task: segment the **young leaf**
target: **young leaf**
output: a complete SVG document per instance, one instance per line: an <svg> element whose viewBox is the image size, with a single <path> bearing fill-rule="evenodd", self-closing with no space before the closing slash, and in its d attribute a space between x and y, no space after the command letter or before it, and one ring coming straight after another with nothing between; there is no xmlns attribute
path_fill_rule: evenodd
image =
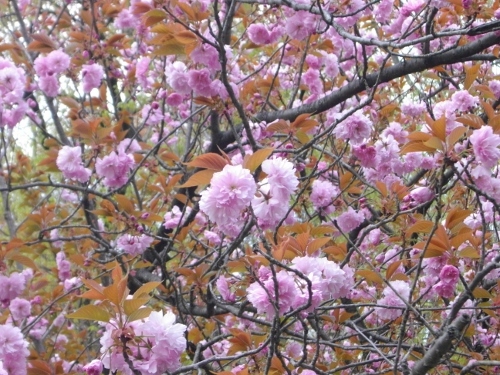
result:
<svg viewBox="0 0 500 375"><path fill-rule="evenodd" d="M144 284L134 293L133 297L136 298L137 298L143 295L147 295L155 289L162 283L160 282L149 282L145 284Z"/></svg>
<svg viewBox="0 0 500 375"><path fill-rule="evenodd" d="M190 162L184 164L190 167L203 168L212 170L216 171L220 171L229 163L223 157L218 154L214 153L207 153L197 157Z"/></svg>
<svg viewBox="0 0 500 375"><path fill-rule="evenodd" d="M251 155L248 156L248 159L246 156L243 164L243 168L249 169L252 173L271 155L274 149L275 148L266 148L258 150L256 152Z"/></svg>
<svg viewBox="0 0 500 375"><path fill-rule="evenodd" d="M137 320L144 319L148 318L151 313L154 310L148 307L144 307L142 308L141 308L132 313L128 318L128 322L132 322Z"/></svg>
<svg viewBox="0 0 500 375"><path fill-rule="evenodd" d="M108 322L111 317L109 313L105 310L97 306L93 305L85 305L73 313L66 315L67 318L72 319L77 319L97 321Z"/></svg>
<svg viewBox="0 0 500 375"><path fill-rule="evenodd" d="M178 186L181 188L184 188L202 185L208 185L212 179L213 175L216 171L208 169L204 170L202 170L195 173L183 184Z"/></svg>
<svg viewBox="0 0 500 375"><path fill-rule="evenodd" d="M125 315L129 316L138 310L146 304L150 299L149 297L145 298L134 298L125 300L123 304Z"/></svg>

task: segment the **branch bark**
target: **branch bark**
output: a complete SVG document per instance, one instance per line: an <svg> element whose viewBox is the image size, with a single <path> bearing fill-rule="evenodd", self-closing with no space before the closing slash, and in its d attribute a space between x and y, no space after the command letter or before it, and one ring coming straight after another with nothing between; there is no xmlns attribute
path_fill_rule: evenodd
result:
<svg viewBox="0 0 500 375"><path fill-rule="evenodd" d="M449 352L453 346L453 341L459 338L464 330L471 320L471 316L467 314L463 314L457 318L454 322L447 327L444 332L433 344L421 360L417 361L414 366L411 373L413 375L424 375L428 373L428 371L437 366L445 354Z"/></svg>
<svg viewBox="0 0 500 375"><path fill-rule="evenodd" d="M259 122L264 121L268 123L280 119L293 121L299 115L305 113L312 113L317 114L333 108L335 106L375 85L376 82L381 83L385 83L395 79L406 75L423 71L442 65L446 65L461 62L472 56L477 60L477 54L498 43L498 37L495 33L491 33L475 41L452 50L449 50L438 55L417 57L406 60L398 64L385 68L381 71L369 74L365 78L361 78L352 81L338 90L314 102L290 109L260 113L255 116L255 120Z"/></svg>

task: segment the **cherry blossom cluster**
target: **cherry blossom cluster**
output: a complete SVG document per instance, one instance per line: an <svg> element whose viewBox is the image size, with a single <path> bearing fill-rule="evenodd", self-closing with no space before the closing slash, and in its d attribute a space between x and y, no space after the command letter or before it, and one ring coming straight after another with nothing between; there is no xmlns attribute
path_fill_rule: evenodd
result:
<svg viewBox="0 0 500 375"><path fill-rule="evenodd" d="M132 256L136 256L141 254L153 243L153 238L144 234L138 235L124 234L117 238L117 247L125 253Z"/></svg>
<svg viewBox="0 0 500 375"><path fill-rule="evenodd" d="M13 63L0 57L0 128L6 126L12 128L19 123L28 111L29 109L28 103L23 98L26 85L26 76L24 71L20 67L16 67Z"/></svg>
<svg viewBox="0 0 500 375"><path fill-rule="evenodd" d="M119 319L113 319L105 325L105 330L100 340L102 356L100 360L103 366L112 372L117 371L126 375L135 375L134 371L138 371L143 375L160 375L166 372L172 372L180 367L180 358L186 347L186 341L185 334L186 326L175 322L177 317L171 312L164 313L157 311L151 313L147 319L141 321L123 322ZM89 375L101 368L101 363L96 361L92 364L88 364L86 370Z"/></svg>
<svg viewBox="0 0 500 375"><path fill-rule="evenodd" d="M136 140L125 139L118 144L117 149L101 159L100 157L96 159L95 167L97 175L103 179L103 184L108 187L114 188L118 188L124 185L128 179L128 173L135 165L135 161L133 155L134 152L141 150L140 146Z"/></svg>
<svg viewBox="0 0 500 375"><path fill-rule="evenodd" d="M37 301L29 301L23 298L22 295L28 284L33 279L33 271L30 269L26 269L20 273L14 271L8 276L0 275L0 310L4 309L8 313L7 320L4 324L0 325L0 375L12 375L16 374L23 375L27 375L27 358L30 353L28 349L29 344L19 327L30 320L35 319L31 316L32 304ZM32 333L36 335L36 330L35 326Z"/></svg>
<svg viewBox="0 0 500 375"><path fill-rule="evenodd" d="M99 64L91 63L93 64L87 64L82 66L82 71L81 71L83 86L83 92L88 93L94 88L98 88L102 79L104 75L104 71L103 67Z"/></svg>
<svg viewBox="0 0 500 375"><path fill-rule="evenodd" d="M349 296L351 289L354 285L354 271L348 266L340 268L338 264L325 258L311 257L295 257L290 266L291 270L272 271L269 267L261 267L258 271L258 280L248 286L247 291L247 297L259 314L264 314L270 319L277 315L282 315L294 309L300 308L310 312L325 302ZM226 299L232 299L222 288L221 295Z"/></svg>
<svg viewBox="0 0 500 375"><path fill-rule="evenodd" d="M97 176L103 179L103 184L108 187L114 188L118 188L124 185L128 179L128 173L135 165L133 153L142 149L136 140L131 141L126 138L117 145L116 150L107 155L102 158L96 158L95 165L95 169ZM78 181L83 183L88 181L93 172L84 166L82 158L82 150L83 146L77 146L73 147L67 146L63 146L59 152L56 161L57 166L66 178Z"/></svg>
<svg viewBox="0 0 500 375"><path fill-rule="evenodd" d="M210 187L201 193L200 208L218 227L222 232L234 236L240 232L245 220L245 210L251 206L259 224L264 228L275 227L280 220L284 220L288 211L290 198L298 185L298 180L292 163L285 159L278 157L262 162L262 171L268 175L257 185L249 170L239 165L226 165L222 171L214 174Z"/></svg>
<svg viewBox="0 0 500 375"><path fill-rule="evenodd" d="M60 50L55 50L44 56L39 56L34 63L34 67L39 80L39 87L48 97L56 97L59 93L60 89L59 82L59 76L69 68L70 64L70 57L64 52Z"/></svg>
<svg viewBox="0 0 500 375"><path fill-rule="evenodd" d="M59 169L63 174L64 177L70 179L78 181L83 183L88 181L90 177L92 172L89 168L85 168L83 164L82 157L82 147L78 146L73 147L67 146L63 146L59 152L56 161L56 163Z"/></svg>
<svg viewBox="0 0 500 375"><path fill-rule="evenodd" d="M20 273L18 272L12 272L9 276L1 275L0 273L0 282L2 286L0 289L0 302L3 307L8 307L11 302L12 301L22 294L30 280L31 280L33 276L33 272L31 269L27 269Z"/></svg>
<svg viewBox="0 0 500 375"><path fill-rule="evenodd" d="M498 129L500 86L497 74L498 38L491 30L474 36L476 28L500 18L498 2L429 0L316 2L311 0L222 2L205 0L89 2L45 2L43 8L28 0L11 1L2 16L13 33L0 44L0 186L3 215L0 236L1 265L43 263L36 271L0 271L0 312L6 323L0 326L0 375L26 374L28 347L52 367L95 375L105 371L134 375L179 372L182 363L200 370L202 360L210 372L252 373L286 365L293 375L314 375L313 369L348 374L362 367L367 373L408 372L404 367L414 348L424 348L421 355L434 351L432 329L446 331L445 322L470 312L472 327L452 341L454 354L441 357L451 363L497 355L499 323L494 306L498 301L498 205L500 201L500 137ZM77 273L91 280L108 274L111 259L135 277L138 264L146 276L163 280L159 290L173 306L169 313L154 312L146 319L129 320L121 315L101 327L100 356L85 350L77 362L67 362L63 353L71 338L62 333L65 313L80 304ZM230 164L213 174L209 186L178 186L192 172L183 166L207 150L222 154ZM13 146L9 135L29 124L37 138L31 150ZM251 155L273 148L273 155L256 167ZM186 336L197 347L193 357L185 356ZM24 294L30 284L40 294L29 300ZM65 181L53 183L55 166ZM154 243L162 246L159 254L147 251ZM40 348L50 341L53 356ZM56 255L54 263L47 266L46 254ZM206 183L210 168L199 173ZM213 297L209 288L215 287L221 298ZM176 314L182 314L183 324L176 323ZM75 361L76 355L68 352L68 360ZM47 310L40 304L52 300ZM358 313L347 313L347 304Z"/></svg>
<svg viewBox="0 0 500 375"><path fill-rule="evenodd" d="M27 364L26 360L29 354L28 344L19 328L8 323L6 324L0 325L0 375L27 375Z"/></svg>

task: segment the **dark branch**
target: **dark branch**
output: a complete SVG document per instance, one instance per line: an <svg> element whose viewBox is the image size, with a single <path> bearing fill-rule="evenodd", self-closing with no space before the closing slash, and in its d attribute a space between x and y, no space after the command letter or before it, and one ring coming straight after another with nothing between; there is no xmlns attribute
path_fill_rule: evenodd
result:
<svg viewBox="0 0 500 375"><path fill-rule="evenodd" d="M365 91L367 87L373 87L377 81L379 83L384 83L406 75L427 70L442 65L446 65L463 61L472 56L477 57L475 55L498 43L499 38L496 34L491 33L473 42L442 53L442 54L425 57L423 56L413 58L383 69L382 71L369 74L365 78L361 78L353 81L336 91L314 102L310 103L294 108L277 111L260 113L255 116L256 121L264 121L269 123L278 119L290 120L292 121L301 114L306 113L320 113L326 111L352 97Z"/></svg>
<svg viewBox="0 0 500 375"><path fill-rule="evenodd" d="M471 316L467 314L463 314L454 321L451 325L447 327L445 331L433 344L421 360L417 361L414 366L411 373L413 375L425 375L430 370L439 364L445 354L449 352L453 346L454 340L459 339L463 331L470 322L471 320Z"/></svg>

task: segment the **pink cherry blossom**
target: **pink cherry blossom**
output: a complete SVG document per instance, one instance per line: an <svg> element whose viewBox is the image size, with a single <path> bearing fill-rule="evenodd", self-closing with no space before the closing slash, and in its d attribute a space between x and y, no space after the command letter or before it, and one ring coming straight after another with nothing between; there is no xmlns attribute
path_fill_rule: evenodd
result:
<svg viewBox="0 0 500 375"><path fill-rule="evenodd" d="M51 51L46 57L40 56L35 60L34 65L35 71L39 77L56 75L61 73L68 69L70 64L70 57L64 52L60 50Z"/></svg>
<svg viewBox="0 0 500 375"><path fill-rule="evenodd" d="M406 101L401 105L401 109L403 113L407 116L412 117L418 117L425 111L426 107L425 108L425 103L412 101Z"/></svg>
<svg viewBox="0 0 500 375"><path fill-rule="evenodd" d="M125 138L118 144L117 148L117 152L120 154L132 153L140 151L142 149L137 140L133 139Z"/></svg>
<svg viewBox="0 0 500 375"><path fill-rule="evenodd" d="M117 153L114 151L103 158L96 158L96 171L99 177L104 178L103 182L107 187L117 188L122 186L128 181L128 172L134 167L135 163L133 156L129 154L121 153Z"/></svg>
<svg viewBox="0 0 500 375"><path fill-rule="evenodd" d="M247 32L250 40L254 43L258 45L264 45L270 43L270 35L269 31L265 25L260 23L253 23L255 24L251 24L247 29Z"/></svg>
<svg viewBox="0 0 500 375"><path fill-rule="evenodd" d="M289 200L290 196L294 193L298 185L298 179L295 175L296 171L292 163L289 161L280 157L265 160L262 164L262 170L267 174L267 178L270 186L270 192L272 196L285 202Z"/></svg>
<svg viewBox="0 0 500 375"><path fill-rule="evenodd" d="M373 124L368 118L358 111L354 113L344 120L338 124L334 130L334 134L339 138L345 140L349 140L353 144L357 144L361 143L371 135Z"/></svg>
<svg viewBox="0 0 500 375"><path fill-rule="evenodd" d="M56 160L56 164L66 178L79 181L83 183L88 181L90 177L91 173L90 169L84 167L82 159L81 160L82 152L81 147L79 146L72 147L68 146L64 146L59 152Z"/></svg>
<svg viewBox="0 0 500 375"><path fill-rule="evenodd" d="M137 236L132 235L126 234L118 237L117 242L118 247L128 254L132 256L136 256L141 254L153 243L154 239L144 234Z"/></svg>
<svg viewBox="0 0 500 375"><path fill-rule="evenodd" d="M27 375L27 367L26 358L29 354L28 345L22 334L20 329L10 324L0 325L0 360L3 364L4 371L9 375Z"/></svg>
<svg viewBox="0 0 500 375"><path fill-rule="evenodd" d="M186 207L186 211L185 213L181 212L178 206L174 206L171 211L166 213L164 217L164 224L163 224L166 229L171 229L176 228L180 223L182 217L185 220L187 216L189 216L191 209L190 207Z"/></svg>
<svg viewBox="0 0 500 375"><path fill-rule="evenodd" d="M445 265L441 270L439 274L440 281L433 287L437 294L445 298L451 298L454 296L456 287L458 282L460 273L458 269L451 265Z"/></svg>
<svg viewBox="0 0 500 375"><path fill-rule="evenodd" d="M316 29L317 17L308 12L304 11L298 11L291 17L287 18L285 27L285 31L287 35L294 39L301 40L312 34Z"/></svg>
<svg viewBox="0 0 500 375"><path fill-rule="evenodd" d="M421 204L431 201L435 196L435 192L430 189L431 188L425 187L419 187L415 189L410 193L410 194L403 199L405 202L409 202L410 203L410 207L414 207Z"/></svg>
<svg viewBox="0 0 500 375"><path fill-rule="evenodd" d="M424 268L424 272L425 274L430 276L436 278L438 277L440 272L448 262L449 261L449 257L448 253L445 253L444 255L436 257L425 258L423 261Z"/></svg>
<svg viewBox="0 0 500 375"><path fill-rule="evenodd" d="M490 168L497 164L497 163L500 158L500 149L497 147L500 146L500 136L493 133L493 129L489 125L484 125L480 128L475 130L470 137L470 141L477 161L481 162L484 166Z"/></svg>
<svg viewBox="0 0 500 375"><path fill-rule="evenodd" d="M145 88L149 88L152 82L152 80L149 76L149 67L151 60L149 57L143 57L137 62L136 67L136 78L141 85Z"/></svg>
<svg viewBox="0 0 500 375"><path fill-rule="evenodd" d="M79 277L72 277L72 278L64 280L63 285L65 293L66 292L68 292L74 289L75 288L79 287L83 284L82 283Z"/></svg>
<svg viewBox="0 0 500 375"><path fill-rule="evenodd" d="M382 0L375 6L374 13L376 21L380 23L383 23L387 21L391 15L393 8L393 0Z"/></svg>
<svg viewBox="0 0 500 375"><path fill-rule="evenodd" d="M308 56L307 54L305 61L311 70L312 69L317 70L321 68L320 61L321 60L317 57L311 54L309 54Z"/></svg>
<svg viewBox="0 0 500 375"><path fill-rule="evenodd" d="M177 61L170 65L167 65L166 70L167 83L179 94L189 94L192 89L188 83L189 77L187 71L186 65L179 61Z"/></svg>
<svg viewBox="0 0 500 375"><path fill-rule="evenodd" d="M162 108L159 107L157 102L154 102L156 108L155 108L148 104L144 105L141 112L142 120L145 124L150 125L156 125L163 121L165 117L163 113Z"/></svg>
<svg viewBox="0 0 500 375"><path fill-rule="evenodd" d="M296 298L300 294L292 276L283 270L276 273L276 278L275 278L268 274L266 278L260 277L260 282L255 282L249 285L247 289L247 298L257 310L258 314L266 314L268 319L272 319L276 314L273 302L277 304L279 314L285 313L297 303ZM278 295L276 297L276 290L278 291Z"/></svg>
<svg viewBox="0 0 500 375"><path fill-rule="evenodd" d="M410 292L411 292L410 285L406 282L397 280L390 283L392 288L388 286L384 288L383 293L384 297L378 300L377 303L381 305L386 305L390 307L378 307L375 309L376 313L381 319L386 320L393 320L397 318L402 315L403 310L406 306L405 301L409 300ZM396 295L395 290L397 293Z"/></svg>
<svg viewBox="0 0 500 375"><path fill-rule="evenodd" d="M183 324L175 323L176 317L171 311L164 314L160 311L153 311L145 322L137 328L137 332L139 332L151 342L151 349L150 358L142 361L137 361L137 368L149 371L148 373L160 375L166 372L171 372L177 370L181 365L180 360L181 354L186 348L186 343L185 332L187 327ZM153 367L157 371L151 371Z"/></svg>
<svg viewBox="0 0 500 375"><path fill-rule="evenodd" d="M59 241L59 234L58 229L54 229L50 231L50 239L53 240L52 245L53 246L57 248L61 248L63 246L63 242L61 241Z"/></svg>
<svg viewBox="0 0 500 375"><path fill-rule="evenodd" d="M309 90L312 94L319 95L323 92L323 85L320 76L319 70L310 68L303 74L302 78L304 83L309 89Z"/></svg>
<svg viewBox="0 0 500 375"><path fill-rule="evenodd" d="M283 219L287 212L289 207L289 197L276 195L271 192L272 188L267 178L260 182L259 190L252 200L252 208L256 217L259 219L259 225L262 229L275 228L279 221Z"/></svg>
<svg viewBox="0 0 500 375"><path fill-rule="evenodd" d="M204 96L208 97L212 96L212 90L211 88L212 78L208 69L205 68L200 70L190 70L188 73L188 84L193 90L195 95L200 96Z"/></svg>
<svg viewBox="0 0 500 375"><path fill-rule="evenodd" d="M388 137L390 135L399 143L406 143L407 141L408 131L404 130L401 125L400 123L395 122L391 122L388 127L384 129L384 131L380 134L384 137Z"/></svg>
<svg viewBox="0 0 500 375"><path fill-rule="evenodd" d="M183 96L177 93L172 93L167 97L166 102L168 105L176 107L180 105L181 104L183 100Z"/></svg>
<svg viewBox="0 0 500 375"><path fill-rule="evenodd" d="M354 284L354 273L348 265L341 269L338 264L325 258L307 257L297 257L292 260L293 268L303 273L312 283L313 294L317 289L321 298L315 305L313 302L313 307L317 307L322 302L331 299L335 299L348 296ZM304 302L306 302L308 297L307 288L307 284L303 283L304 297ZM299 282L301 278L297 278Z"/></svg>
<svg viewBox="0 0 500 375"><path fill-rule="evenodd" d="M103 77L104 73L103 67L98 64L92 64L88 65L83 65L82 70L83 92L88 93L94 88L98 88Z"/></svg>
<svg viewBox="0 0 500 375"><path fill-rule="evenodd" d="M249 40L258 45L264 45L274 43L282 36L283 32L282 27L277 26L273 27L269 27L263 24L259 23L254 23L249 26L247 30Z"/></svg>
<svg viewBox="0 0 500 375"><path fill-rule="evenodd" d="M222 276L217 279L216 284L218 290L224 300L230 302L234 302L236 299L235 294L231 292L228 281L228 279L223 276Z"/></svg>
<svg viewBox="0 0 500 375"><path fill-rule="evenodd" d="M248 169L244 169L241 165L231 166L233 165L226 165L223 170L214 174L211 181L211 186L202 192L199 204L201 210L208 216L211 221L216 223L220 226L231 225L238 221L242 212L250 203L256 191L256 185L254 180Z"/></svg>
<svg viewBox="0 0 500 375"><path fill-rule="evenodd" d="M214 72L221 69L221 64L220 66L218 51L212 46L206 43L202 43L191 52L190 57L192 58L193 62L205 65L211 72Z"/></svg>
<svg viewBox="0 0 500 375"><path fill-rule="evenodd" d="M11 301L22 293L26 286L26 281L25 277L21 274L17 272L12 272L9 277L0 274L0 285L2 286L0 289L0 301L4 306L8 306Z"/></svg>
<svg viewBox="0 0 500 375"><path fill-rule="evenodd" d="M337 224L342 231L342 232L347 233L357 228L364 220L364 214L360 211L355 211L352 207L348 207L348 209L337 218Z"/></svg>
<svg viewBox="0 0 500 375"><path fill-rule="evenodd" d="M347 5L344 11L347 14L352 14L354 15L341 17L337 19L338 23L345 28L353 26L361 16L364 13L360 11L365 4L362 0L352 0L345 4Z"/></svg>
<svg viewBox="0 0 500 375"><path fill-rule="evenodd" d="M40 56L35 60L34 65L35 71L39 77L39 87L48 97L56 97L59 93L59 88L58 75L68 69L70 64L70 57L65 53L59 50L50 52L47 56Z"/></svg>
<svg viewBox="0 0 500 375"><path fill-rule="evenodd" d="M466 90L461 90L454 93L451 98L451 102L458 111L463 112L468 111L472 108L479 103L479 99L473 96Z"/></svg>
<svg viewBox="0 0 500 375"><path fill-rule="evenodd" d="M323 63L325 65L324 70L325 74L331 79L335 79L338 76L339 72L339 65L338 58L335 54L331 53L329 54L324 54Z"/></svg>
<svg viewBox="0 0 500 375"><path fill-rule="evenodd" d="M56 76L52 75L44 75L46 76L41 76L39 80L39 86L40 88L47 96L52 97L56 97L59 93L59 84L58 79Z"/></svg>
<svg viewBox="0 0 500 375"><path fill-rule="evenodd" d="M491 80L489 83L489 87L492 92L495 96L496 98L500 98L500 80Z"/></svg>
<svg viewBox="0 0 500 375"><path fill-rule="evenodd" d="M359 160L361 165L366 168L375 168L378 162L377 157L377 153L375 147L363 144L359 146L353 146L353 153Z"/></svg>
<svg viewBox="0 0 500 375"><path fill-rule="evenodd" d="M111 319L110 322L105 325L105 329L100 338L101 350L102 355L101 359L104 367L112 371L123 371L124 374L129 375L134 375L125 361L121 352L117 348L123 345L116 339L124 332L130 340L134 340L138 333L139 322L135 321L120 326L115 319ZM138 354L137 347L136 349L128 355Z"/></svg>
<svg viewBox="0 0 500 375"><path fill-rule="evenodd" d="M20 122L25 115L29 110L27 103L21 100L17 102L13 102L9 103L4 100L2 109L2 102L0 99L0 128L6 125L10 128L12 128Z"/></svg>
<svg viewBox="0 0 500 375"><path fill-rule="evenodd" d="M24 71L20 68L16 67L8 61L0 58L0 93L2 97L3 102L12 103L17 103L21 100L23 96L26 83L26 77Z"/></svg>
<svg viewBox="0 0 500 375"><path fill-rule="evenodd" d="M18 322L30 316L31 312L31 303L25 299L20 298L16 298L11 301L11 302L9 306L9 309L11 313L14 320Z"/></svg>
<svg viewBox="0 0 500 375"><path fill-rule="evenodd" d="M325 180L315 180L312 185L312 191L310 195L310 199L312 203L316 210L320 211L325 214L330 214L336 209L333 205L334 198L335 200L341 191L330 182Z"/></svg>
<svg viewBox="0 0 500 375"><path fill-rule="evenodd" d="M117 28L125 29L128 28L133 29L138 27L140 23L140 19L133 14L129 9L125 8L124 10L123 8L115 19L114 23Z"/></svg>
<svg viewBox="0 0 500 375"><path fill-rule="evenodd" d="M59 278L61 281L65 281L66 279L70 278L71 274L70 270L71 268L71 264L68 260L67 262L65 254L63 251L59 251L56 255L56 263L58 270L58 274Z"/></svg>

